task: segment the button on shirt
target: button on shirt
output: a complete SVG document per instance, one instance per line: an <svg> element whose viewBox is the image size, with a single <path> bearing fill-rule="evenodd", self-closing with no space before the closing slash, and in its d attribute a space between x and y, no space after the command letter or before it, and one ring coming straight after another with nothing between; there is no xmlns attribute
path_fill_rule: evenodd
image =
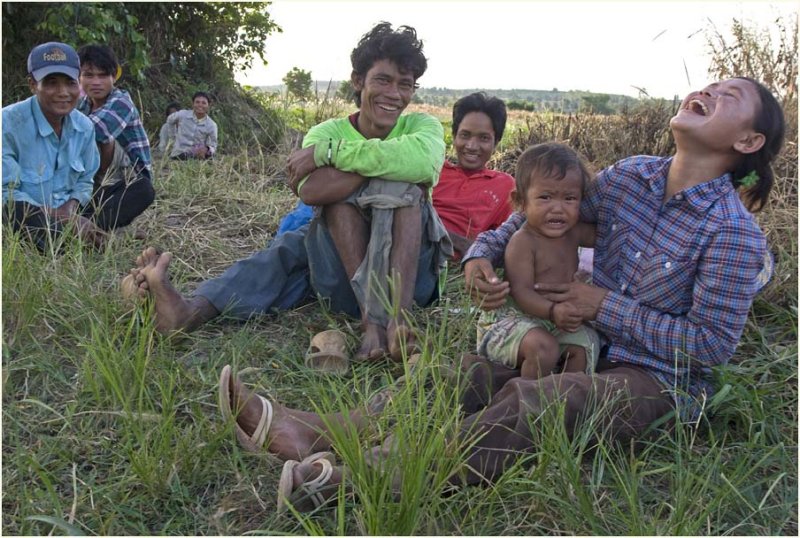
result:
<svg viewBox="0 0 800 538"><path fill-rule="evenodd" d="M132 166L137 173L152 178L151 165L151 156L149 140L142 124L139 113L127 92L114 87L103 105L94 111L91 110L91 100L87 97L83 97L77 107L79 111L87 115L94 122L96 143L105 144L115 140L122 146Z"/></svg>
<svg viewBox="0 0 800 538"><path fill-rule="evenodd" d="M207 115L201 119L196 118L192 110L180 110L168 116L167 121L168 124L175 126L176 132L174 145L170 155L174 157L191 151L200 144L207 146L212 154L216 153L218 132L216 123Z"/></svg>
<svg viewBox="0 0 800 538"><path fill-rule="evenodd" d="M593 279L594 284L609 290L597 313L596 327L610 338L608 360L642 366L675 396L678 409L683 416L694 417L699 413L701 401L713 393L709 367L727 363L734 352L744 327L753 298L770 276L772 265L765 238L754 218L742 204L727 174L685 190L663 203L670 158L640 156L624 160L605 170L589 185L581 206L581 219L597 223ZM499 229L480 235L464 259L487 257L496 266L502 262L503 250L510 237L525 221L524 215L515 212Z"/></svg>
<svg viewBox="0 0 800 538"><path fill-rule="evenodd" d="M26 202L36 206L59 207L71 199L75 199L84 206L92 195L93 177L99 167L99 153L95 142L94 127L91 121L77 110L73 110L63 121L61 137L57 136L42 112L36 96L2 109L2 149L3 203L11 198L16 202Z"/></svg>

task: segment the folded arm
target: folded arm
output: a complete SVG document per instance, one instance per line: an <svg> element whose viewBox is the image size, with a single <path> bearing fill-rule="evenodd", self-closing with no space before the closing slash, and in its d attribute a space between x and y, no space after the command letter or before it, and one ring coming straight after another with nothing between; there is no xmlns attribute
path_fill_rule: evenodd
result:
<svg viewBox="0 0 800 538"><path fill-rule="evenodd" d="M308 133L303 142L304 148L296 152L300 157L294 162L290 159L290 180L301 189L307 176L316 169L328 166L343 172L349 172L365 178L376 177L392 181L401 181L432 186L437 183L444 160L443 128L437 119L426 115L418 115L408 120L407 133L385 140L377 139L346 140L334 137L328 125L322 124Z"/></svg>

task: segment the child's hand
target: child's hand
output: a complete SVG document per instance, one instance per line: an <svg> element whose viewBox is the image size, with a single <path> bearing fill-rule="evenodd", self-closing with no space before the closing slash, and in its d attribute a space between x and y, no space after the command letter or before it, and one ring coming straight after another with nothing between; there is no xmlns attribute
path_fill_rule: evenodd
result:
<svg viewBox="0 0 800 538"><path fill-rule="evenodd" d="M558 303L553 307L553 320L556 326L560 329L569 332L576 332L581 325L584 319L580 316L580 311L574 304L566 302Z"/></svg>

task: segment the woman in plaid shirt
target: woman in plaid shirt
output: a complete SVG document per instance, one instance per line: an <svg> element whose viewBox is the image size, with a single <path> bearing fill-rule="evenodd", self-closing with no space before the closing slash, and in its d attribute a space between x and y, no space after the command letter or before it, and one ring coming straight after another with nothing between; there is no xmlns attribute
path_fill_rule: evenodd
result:
<svg viewBox="0 0 800 538"><path fill-rule="evenodd" d="M539 291L554 302L571 302L610 340L607 353L591 376L583 372L569 372L525 380L518 371L469 355L461 362L473 384L466 396L462 434L477 439L456 482L476 483L498 477L521 454L535 450L530 423L563 401L565 423L569 434L587 417L610 437L622 440L639 438L648 426L676 411L684 417L698 417L712 391L709 367L726 363L734 352L754 296L772 272L765 238L748 209L758 209L766 203L773 181L770 163L783 146L784 128L783 110L767 89L751 79L737 78L715 83L689 95L670 124L678 147L675 155L667 158L641 156L625 159L600 173L588 189L581 206L582 219L598 225L592 286L579 282L538 286ZM317 506L336 493L343 469L333 466L331 452L313 453L331 448L330 424L366 426L364 414L353 411L346 421L341 415L324 416L284 408L248 391L226 365L221 381L222 406L238 409L237 432L245 447L257 445L283 458L306 459L287 462L281 481L281 496L289 497L299 510ZM481 234L465 256L465 275L475 301L488 311L504 304L509 290L492 269L502 263L504 247L525 218L516 212L499 229ZM390 438L370 452L377 461L398 449ZM742 187L747 209L736 190Z"/></svg>
<svg viewBox="0 0 800 538"><path fill-rule="evenodd" d="M674 411L687 420L696 420L713 391L710 367L727 363L735 351L755 294L771 276L772 264L765 237L750 211L764 207L774 180L770 164L782 147L785 127L781 106L767 88L749 78L734 78L712 84L686 97L670 125L678 149L673 157L638 156L625 159L601 172L589 187L581 205L582 220L598 224L592 285L577 281L561 284L537 284L536 289L553 302L571 302L609 340L606 353L593 376L577 373L554 374L538 383L518 378L520 372L504 369L475 356L464 357L462 368L473 368L472 408L483 405L491 396L492 406L506 410L500 422L509 426L477 443L483 447L470 462L492 476L501 469L506 458L493 448L531 450L528 416L538 416L545 403L562 399L566 405L565 419L569 430L593 411L610 434L623 438L636 438L653 422ZM524 222L524 215L514 213L499 229L482 234L464 258L465 277L474 300L488 311L504 304L510 288L494 274L509 238Z"/></svg>

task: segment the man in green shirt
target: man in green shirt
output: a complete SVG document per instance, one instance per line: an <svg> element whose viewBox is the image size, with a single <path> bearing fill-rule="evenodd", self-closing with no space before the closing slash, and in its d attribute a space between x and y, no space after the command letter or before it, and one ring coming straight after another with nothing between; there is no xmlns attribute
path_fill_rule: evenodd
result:
<svg viewBox="0 0 800 538"><path fill-rule="evenodd" d="M289 309L316 293L330 301L331 309L362 317L363 338L357 356L374 360L388 353L397 359L415 345L403 315L413 301L425 306L438 297L438 272L446 254L452 253L446 233L431 205L429 192L438 179L444 160L443 128L437 119L422 113L401 115L412 98L418 80L428 65L413 27L394 28L383 22L364 35L351 56L353 71L351 78L359 111L350 117L330 120L312 128L305 138L304 148L293 153L287 163L291 186L304 202L317 208L311 224L277 237L268 248L236 263L221 276L200 284L194 297L184 298L170 283L166 272L172 256L149 248L142 253L132 273L139 294L154 296L158 331L192 330L225 310L241 318L278 309ZM400 307L393 316L383 305L382 298Z"/></svg>

